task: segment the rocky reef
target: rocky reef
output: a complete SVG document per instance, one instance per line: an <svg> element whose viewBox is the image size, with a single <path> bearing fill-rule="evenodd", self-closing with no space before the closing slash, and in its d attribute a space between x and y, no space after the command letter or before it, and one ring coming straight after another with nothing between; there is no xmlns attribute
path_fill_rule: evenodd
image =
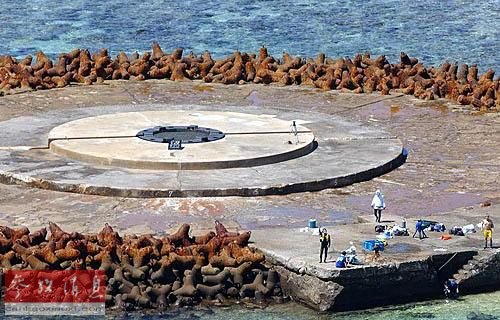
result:
<svg viewBox="0 0 500 320"><path fill-rule="evenodd" d="M137 52L129 55L121 51L114 59L109 56L107 48L92 54L86 49L76 49L68 53L61 53L54 62L42 52L36 53L35 60L30 54L20 61L9 55L0 56L0 94L9 94L17 89L28 90L50 89L58 87L64 87L73 83L89 85L107 80L129 80L168 79L173 81L194 80L202 80L209 83L236 84L254 83L288 85L306 85L328 90L339 90L357 93L371 93L377 91L384 95L394 90L426 100L445 98L457 104L469 105L482 110L500 110L500 79L494 79L494 70L488 70L483 74L479 74L477 65L470 65L445 62L438 67L426 67L416 59L401 52L399 64L390 63L384 56L373 58L367 53L339 59L328 58L321 52L315 59L296 57L284 52L281 59L269 55L265 47L260 48L258 54L235 51L233 55L215 61L206 50L200 57L192 53L184 56L182 48L177 48L171 53L165 53L157 42L153 42L152 50L139 55Z"/></svg>
<svg viewBox="0 0 500 320"><path fill-rule="evenodd" d="M265 256L247 245L252 232L229 232L220 222L215 221L215 230L199 236L189 236L190 225L184 223L175 233L162 237L151 235L126 235L122 237L107 224L98 234L83 234L76 232L66 232L54 223L49 223L49 227L31 233L27 227L15 228L0 225L0 265L3 269L30 270L103 270L107 276L106 305L112 308L131 310L141 308L153 308L164 309L169 307L191 305L202 302L222 303L227 299L253 299L264 302L268 297L282 296L279 275L276 270L267 268L263 264Z"/></svg>

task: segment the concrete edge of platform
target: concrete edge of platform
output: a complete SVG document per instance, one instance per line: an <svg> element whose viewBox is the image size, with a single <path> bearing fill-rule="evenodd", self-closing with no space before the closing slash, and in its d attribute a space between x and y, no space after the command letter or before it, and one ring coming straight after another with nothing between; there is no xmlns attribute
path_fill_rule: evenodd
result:
<svg viewBox="0 0 500 320"><path fill-rule="evenodd" d="M272 266L280 275L280 283L285 294L293 299L318 311L343 311L356 310L439 298L443 293L443 283L472 258L478 252L469 250L430 255L425 258L396 263L388 263L376 265L363 265L345 269L323 270L319 267L282 257L271 251L259 248L266 256L266 263ZM499 264L498 254L494 254L490 259L492 267L482 270L475 275L483 281L476 281L476 292L488 291L492 286L485 286L484 278L494 275L493 267ZM494 285L497 289L500 285L500 277L495 275Z"/></svg>
<svg viewBox="0 0 500 320"><path fill-rule="evenodd" d="M189 190L161 189L143 189L121 188L110 186L104 186L62 182L33 177L28 175L0 170L0 183L21 185L55 191L85 194L92 195L137 198L172 198L199 197L252 196L281 195L302 192L310 192L323 190L329 188L338 188L360 182L366 181L384 174L395 169L404 164L407 158L407 151L403 146L398 156L386 163L374 168L340 177L328 178L321 180L288 184L279 186L259 187L250 187L219 189L215 188L211 189Z"/></svg>
<svg viewBox="0 0 500 320"><path fill-rule="evenodd" d="M301 157L313 152L317 147L317 143L313 138L310 142L295 149L280 153L273 154L265 156L259 156L251 158L213 161L202 161L180 162L149 160L140 160L113 158L112 156L106 157L98 156L60 147L57 143L50 143L50 150L61 156L98 165L111 166L116 166L122 168L146 170L205 170L254 167L259 166L277 163Z"/></svg>

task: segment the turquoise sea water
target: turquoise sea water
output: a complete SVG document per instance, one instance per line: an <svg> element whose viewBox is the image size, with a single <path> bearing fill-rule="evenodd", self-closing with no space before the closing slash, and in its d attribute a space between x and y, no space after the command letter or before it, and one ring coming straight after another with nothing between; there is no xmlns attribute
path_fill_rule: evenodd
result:
<svg viewBox="0 0 500 320"><path fill-rule="evenodd" d="M158 40L165 50L181 47L198 54L208 49L217 57L226 56L236 49L255 53L261 45L266 45L272 54L281 55L282 50L298 55L313 56L322 51L329 56L338 57L368 51L375 55L385 54L393 61L397 61L401 50L429 64L438 65L447 59L461 63L477 63L483 71L487 68L500 69L500 0L466 1L462 0L408 1L385 0L343 1L298 0L252 1L248 0L232 1L213 1L195 0L171 1L151 0L147 1L43 0L22 1L16 0L2 0L0 4L0 54L11 54L21 56L41 50L52 55L78 47L94 50L104 47L109 48L113 55L120 50L128 52L136 50L143 51L149 48L153 40Z"/></svg>
<svg viewBox="0 0 500 320"><path fill-rule="evenodd" d="M229 308L215 308L204 311L186 311L171 313L155 316L147 316L150 320L162 319L189 320L187 319L226 320L329 320L379 320L383 319L412 320L489 320L500 319L500 291L495 293L468 295L454 301L439 300L374 309L362 311L335 313L318 313L304 307L291 303L271 306L264 309L249 308L240 306L236 306ZM123 315L114 319L139 319L145 317L137 315Z"/></svg>
<svg viewBox="0 0 500 320"><path fill-rule="evenodd" d="M112 314L108 312L106 318L112 320L137 320L141 319L154 320L166 319L173 320L390 320L394 319L401 320L493 320L500 319L500 292L493 293L469 295L453 301L439 300L372 309L368 310L338 313L319 313L305 307L292 303L273 305L263 309L256 307L233 306L229 307L215 307L201 311L185 309L179 311L153 315L147 315L138 313L120 314ZM78 317L74 319L91 320L102 319L100 317ZM68 319L64 315L52 319ZM15 319L30 319L30 317L18 317ZM14 319L14 317L8 317L5 319Z"/></svg>

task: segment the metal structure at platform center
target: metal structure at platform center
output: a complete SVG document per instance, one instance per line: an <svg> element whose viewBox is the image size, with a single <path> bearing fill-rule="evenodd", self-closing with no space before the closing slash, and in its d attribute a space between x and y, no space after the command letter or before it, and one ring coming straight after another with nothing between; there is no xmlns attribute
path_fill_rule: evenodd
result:
<svg viewBox="0 0 500 320"><path fill-rule="evenodd" d="M159 126L143 130L137 133L136 137L147 141L161 143L169 143L172 141L181 141L182 144L212 142L223 138L226 136L222 131L210 128L200 127L196 125L190 125L188 126Z"/></svg>

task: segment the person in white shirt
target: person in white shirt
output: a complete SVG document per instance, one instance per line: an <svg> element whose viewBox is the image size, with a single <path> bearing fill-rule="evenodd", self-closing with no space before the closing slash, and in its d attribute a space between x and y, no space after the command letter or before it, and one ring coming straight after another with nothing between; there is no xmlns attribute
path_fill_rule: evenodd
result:
<svg viewBox="0 0 500 320"><path fill-rule="evenodd" d="M375 217L376 218L376 222L380 223L381 221L381 216L382 210L386 209L385 208L385 204L384 197L381 192L380 190L376 190L376 191L371 203L371 207L373 208Z"/></svg>

